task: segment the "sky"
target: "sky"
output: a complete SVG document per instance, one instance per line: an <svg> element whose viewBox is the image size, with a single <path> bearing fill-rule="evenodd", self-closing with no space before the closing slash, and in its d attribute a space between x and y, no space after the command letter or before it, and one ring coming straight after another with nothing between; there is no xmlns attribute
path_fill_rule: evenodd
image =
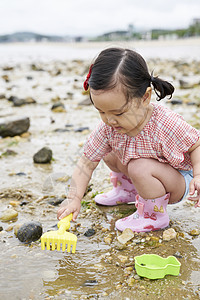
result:
<svg viewBox="0 0 200 300"><path fill-rule="evenodd" d="M185 28L190 25L193 18L200 18L200 0L108 0L19 0L0 0L0 35L21 31L31 31L48 35L77 36L83 36L90 37L100 35L107 32L118 30L127 30L129 24L133 24L135 30L156 28L169 29Z"/></svg>

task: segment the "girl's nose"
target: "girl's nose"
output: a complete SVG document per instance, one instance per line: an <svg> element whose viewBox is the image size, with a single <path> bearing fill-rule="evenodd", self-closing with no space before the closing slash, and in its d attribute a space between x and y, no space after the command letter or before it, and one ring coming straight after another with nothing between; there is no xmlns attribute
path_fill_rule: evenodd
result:
<svg viewBox="0 0 200 300"><path fill-rule="evenodd" d="M109 124L114 125L116 124L116 120L112 117L108 117L107 119Z"/></svg>

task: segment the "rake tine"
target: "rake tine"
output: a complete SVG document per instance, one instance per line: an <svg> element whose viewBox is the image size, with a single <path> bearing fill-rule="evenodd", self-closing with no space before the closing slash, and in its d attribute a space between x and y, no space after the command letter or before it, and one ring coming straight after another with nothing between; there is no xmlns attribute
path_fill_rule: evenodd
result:
<svg viewBox="0 0 200 300"><path fill-rule="evenodd" d="M43 239L41 239L41 249L44 250L45 250L45 243Z"/></svg>
<svg viewBox="0 0 200 300"><path fill-rule="evenodd" d="M67 252L70 252L71 247L71 243L69 241L67 247Z"/></svg>
<svg viewBox="0 0 200 300"><path fill-rule="evenodd" d="M47 241L46 246L47 246L47 250L50 250L50 243L51 242Z"/></svg>
<svg viewBox="0 0 200 300"><path fill-rule="evenodd" d="M76 247L76 242L72 242L72 253L75 253Z"/></svg>
<svg viewBox="0 0 200 300"><path fill-rule="evenodd" d="M53 252L55 249L55 243L56 242L52 241L52 248Z"/></svg>
<svg viewBox="0 0 200 300"><path fill-rule="evenodd" d="M57 250L60 251L60 242L58 242L57 245Z"/></svg>
<svg viewBox="0 0 200 300"><path fill-rule="evenodd" d="M66 248L66 243L63 242L62 245L62 251L64 252Z"/></svg>

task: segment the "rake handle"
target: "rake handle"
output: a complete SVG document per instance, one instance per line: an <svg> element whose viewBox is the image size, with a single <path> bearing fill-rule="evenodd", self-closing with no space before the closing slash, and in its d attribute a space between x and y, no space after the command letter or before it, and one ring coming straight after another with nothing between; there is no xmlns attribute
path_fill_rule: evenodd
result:
<svg viewBox="0 0 200 300"><path fill-rule="evenodd" d="M58 232L62 234L63 233L70 228L70 221L71 221L73 216L72 213L71 214L65 217L59 221L57 225L59 229Z"/></svg>

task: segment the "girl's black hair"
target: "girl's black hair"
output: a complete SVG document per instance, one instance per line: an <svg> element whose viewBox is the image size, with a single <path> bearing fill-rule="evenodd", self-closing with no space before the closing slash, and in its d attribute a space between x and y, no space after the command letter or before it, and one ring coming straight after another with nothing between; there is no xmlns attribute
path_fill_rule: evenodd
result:
<svg viewBox="0 0 200 300"><path fill-rule="evenodd" d="M147 65L145 61L140 54L132 50L120 48L109 48L102 51L96 59L92 67L91 75L88 83L90 87L95 90L110 90L116 87L117 83L121 83L123 87L125 87L124 91L126 94L128 100L133 97L140 98L145 94L147 87L150 87L152 82L156 94L158 97L158 101L169 95L171 99L174 89L172 84L157 77L150 76Z"/></svg>

